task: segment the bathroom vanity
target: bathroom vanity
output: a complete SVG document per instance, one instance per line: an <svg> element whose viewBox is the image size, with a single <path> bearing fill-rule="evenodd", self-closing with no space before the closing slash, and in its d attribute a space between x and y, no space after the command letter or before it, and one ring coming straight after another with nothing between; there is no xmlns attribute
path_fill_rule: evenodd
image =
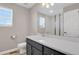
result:
<svg viewBox="0 0 79 59"><path fill-rule="evenodd" d="M58 39L54 37L54 38L45 37L39 36L35 35L37 36L29 36L26 38L27 46L26 48L27 52L26 51L27 55L76 55L74 54L78 55L79 53L79 45L78 47L79 43L69 41L65 40L61 39L63 38L59 39L58 37ZM67 39L68 39L68 38L67 37Z"/></svg>
<svg viewBox="0 0 79 59"><path fill-rule="evenodd" d="M46 46L32 40L28 38L27 39L27 55L66 55L64 53L57 51L54 49L52 49Z"/></svg>

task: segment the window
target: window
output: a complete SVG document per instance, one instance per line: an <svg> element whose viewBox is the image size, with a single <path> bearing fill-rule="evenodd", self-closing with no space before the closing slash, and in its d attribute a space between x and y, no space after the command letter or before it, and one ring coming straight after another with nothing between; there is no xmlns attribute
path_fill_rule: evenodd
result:
<svg viewBox="0 0 79 59"><path fill-rule="evenodd" d="M39 20L39 24L40 28L45 28L45 18L44 17L40 17Z"/></svg>
<svg viewBox="0 0 79 59"><path fill-rule="evenodd" d="M12 9L4 8L0 7L0 26L12 26L12 18L13 14L12 11L13 13Z"/></svg>

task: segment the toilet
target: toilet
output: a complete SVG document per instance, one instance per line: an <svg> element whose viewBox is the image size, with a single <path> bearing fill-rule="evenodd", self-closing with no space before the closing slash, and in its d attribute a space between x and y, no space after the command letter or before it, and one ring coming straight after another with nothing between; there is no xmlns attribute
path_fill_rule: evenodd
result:
<svg viewBox="0 0 79 59"><path fill-rule="evenodd" d="M19 53L22 54L26 54L26 42L21 42L23 43L19 43L17 46L19 49Z"/></svg>

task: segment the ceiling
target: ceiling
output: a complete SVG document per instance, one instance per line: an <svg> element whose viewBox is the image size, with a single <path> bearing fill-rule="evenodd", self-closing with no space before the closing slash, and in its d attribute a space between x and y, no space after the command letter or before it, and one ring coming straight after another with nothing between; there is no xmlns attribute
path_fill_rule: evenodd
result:
<svg viewBox="0 0 79 59"><path fill-rule="evenodd" d="M54 3L54 6L52 6L49 8L41 7L40 3L35 4L37 3L19 3L18 5L22 6L26 8L32 8L37 11L44 14L51 16L59 12L62 12L63 8L72 4L73 3ZM51 12L52 11L54 12Z"/></svg>
<svg viewBox="0 0 79 59"><path fill-rule="evenodd" d="M34 3L18 3L18 5L19 5L26 8L31 8L36 4Z"/></svg>

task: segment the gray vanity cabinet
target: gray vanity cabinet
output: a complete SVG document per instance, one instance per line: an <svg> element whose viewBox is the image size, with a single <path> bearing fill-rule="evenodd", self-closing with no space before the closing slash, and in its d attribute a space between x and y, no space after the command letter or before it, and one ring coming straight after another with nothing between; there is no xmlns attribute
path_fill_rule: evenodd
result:
<svg viewBox="0 0 79 59"><path fill-rule="evenodd" d="M27 50L26 54L29 55L65 55L65 54L55 50L43 45L32 40L27 38L27 42L26 40L27 43L26 52Z"/></svg>

